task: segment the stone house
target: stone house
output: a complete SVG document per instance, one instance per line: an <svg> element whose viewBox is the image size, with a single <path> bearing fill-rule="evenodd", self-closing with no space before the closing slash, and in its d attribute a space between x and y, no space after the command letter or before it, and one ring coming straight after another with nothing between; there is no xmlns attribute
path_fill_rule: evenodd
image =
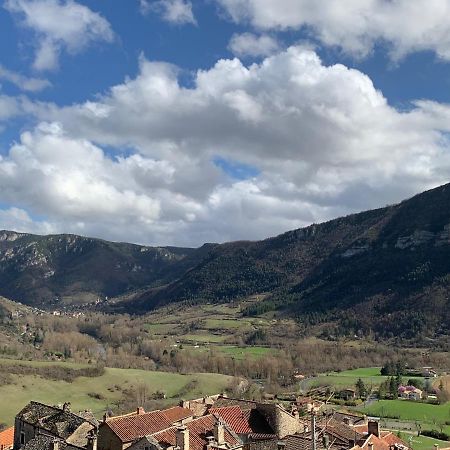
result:
<svg viewBox="0 0 450 450"><path fill-rule="evenodd" d="M77 450L81 449L88 450L96 450L96 431L98 423L92 415L88 412L80 413L76 414L71 412L69 403L65 403L62 407L51 406L32 401L21 410L15 417L14 438L14 450L32 450L36 449L43 450L53 450L58 449Z"/></svg>
<svg viewBox="0 0 450 450"><path fill-rule="evenodd" d="M144 436L153 434L159 431L172 427L170 420L159 410L150 412L146 412L141 406L135 412L121 416L109 417L104 416L103 422L100 424L98 434L98 450L124 450L131 446L136 441Z"/></svg>
<svg viewBox="0 0 450 450"><path fill-rule="evenodd" d="M194 419L189 422L185 425L177 426L173 426L160 432L145 436L129 447L129 450L173 450L177 449L182 450L243 450L243 441L234 433L230 427L212 414L208 415Z"/></svg>

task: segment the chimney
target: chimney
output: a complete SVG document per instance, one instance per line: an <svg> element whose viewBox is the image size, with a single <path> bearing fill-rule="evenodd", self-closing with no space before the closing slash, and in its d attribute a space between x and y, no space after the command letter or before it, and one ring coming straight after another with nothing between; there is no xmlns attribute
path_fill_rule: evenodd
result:
<svg viewBox="0 0 450 450"><path fill-rule="evenodd" d="M216 441L218 445L223 445L225 442L225 427L223 421L219 418L214 427L214 436Z"/></svg>
<svg viewBox="0 0 450 450"><path fill-rule="evenodd" d="M181 426L177 428L176 433L176 447L177 447L181 450L189 450L189 431L187 427L185 426Z"/></svg>
<svg viewBox="0 0 450 450"><path fill-rule="evenodd" d="M146 414L145 413L145 409L142 407L138 407L136 413L138 415Z"/></svg>
<svg viewBox="0 0 450 450"><path fill-rule="evenodd" d="M88 434L87 439L87 443L86 450L97 450L97 436L95 431L93 428Z"/></svg>
<svg viewBox="0 0 450 450"><path fill-rule="evenodd" d="M190 407L190 402L185 400L181 400L179 404L182 408L186 408L189 409Z"/></svg>
<svg viewBox="0 0 450 450"><path fill-rule="evenodd" d="M344 417L343 422L344 424L349 425L350 423L350 419L348 417Z"/></svg>
<svg viewBox="0 0 450 450"><path fill-rule="evenodd" d="M438 444L434 444L434 450L439 450L439 445Z"/></svg>
<svg viewBox="0 0 450 450"><path fill-rule="evenodd" d="M285 450L286 447L286 443L283 441L278 441L277 444L277 450Z"/></svg>
<svg viewBox="0 0 450 450"><path fill-rule="evenodd" d="M71 404L70 402L66 402L63 404L63 408L62 408L64 412L70 413L71 411Z"/></svg>
<svg viewBox="0 0 450 450"><path fill-rule="evenodd" d="M373 450L374 448L374 446L372 442L370 441L368 444L368 450Z"/></svg>
<svg viewBox="0 0 450 450"><path fill-rule="evenodd" d="M368 423L368 432L369 436L371 434L377 437L381 436L380 435L379 426L379 422L375 420L369 420Z"/></svg>
<svg viewBox="0 0 450 450"><path fill-rule="evenodd" d="M207 446L206 445L207 450L208 450L214 447L214 436L206 436Z"/></svg>
<svg viewBox="0 0 450 450"><path fill-rule="evenodd" d="M60 448L60 444L58 440L56 439L54 440L53 440L51 448L53 450L59 450Z"/></svg>

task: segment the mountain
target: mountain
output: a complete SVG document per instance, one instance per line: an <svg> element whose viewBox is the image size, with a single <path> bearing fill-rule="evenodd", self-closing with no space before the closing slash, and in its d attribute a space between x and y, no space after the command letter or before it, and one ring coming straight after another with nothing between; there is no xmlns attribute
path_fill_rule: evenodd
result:
<svg viewBox="0 0 450 450"><path fill-rule="evenodd" d="M322 333L329 335L372 333L378 336L402 336L406 338L450 333L450 185L445 185L418 195L397 205L356 214L285 233L276 237L256 242L233 242L214 247L201 262L178 279L162 288L151 289L139 295L128 307L149 310L170 302L183 300L193 304L204 301L225 302L254 294L268 293L262 302L255 304L245 312L250 315L275 310L282 314L293 315L307 325L322 329Z"/></svg>
<svg viewBox="0 0 450 450"><path fill-rule="evenodd" d="M167 278L172 279L183 274L185 270L197 262L194 255L197 251L187 248L163 247L151 247L122 243L118 243L72 235L61 235L41 236L0 230L0 295L30 305L46 308L77 303L91 303L100 298L116 296L145 287L167 282Z"/></svg>
<svg viewBox="0 0 450 450"><path fill-rule="evenodd" d="M10 232L0 232L0 295L40 307L92 301L98 297L116 297L115 301L103 305L108 311L142 313L172 302L184 302L191 305L207 302L223 303L238 300L254 294L264 294L263 299L249 306L244 314L251 315L274 311L280 315L293 316L314 332L329 337L352 334L382 337L399 336L406 339L432 337L450 334L450 185L445 185L416 196L399 204L356 214L288 232L272 238L253 242L245 241L220 244L207 244L197 249L169 247L150 247L110 242L70 235L40 236Z"/></svg>

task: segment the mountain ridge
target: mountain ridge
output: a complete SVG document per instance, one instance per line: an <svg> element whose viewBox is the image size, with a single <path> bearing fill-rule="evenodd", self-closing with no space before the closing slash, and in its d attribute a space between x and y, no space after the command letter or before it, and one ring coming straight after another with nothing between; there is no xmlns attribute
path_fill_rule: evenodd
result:
<svg viewBox="0 0 450 450"><path fill-rule="evenodd" d="M10 232L0 232L0 271L3 281L0 286L0 295L32 304L50 306L84 302L95 297L113 297L131 293L127 300L104 304L106 310L115 312L144 313L172 302L183 302L187 304L234 302L255 294L264 294L264 299L248 307L244 314L258 314L271 311L296 317L307 326L319 328L324 335L333 336L348 333L375 333L378 337L392 334L412 338L416 335L449 334L450 316L450 183L417 195L398 204L354 214L290 231L259 241L238 241L219 244L206 244L196 249L172 247L150 247L124 243L116 243L73 235L36 236Z"/></svg>

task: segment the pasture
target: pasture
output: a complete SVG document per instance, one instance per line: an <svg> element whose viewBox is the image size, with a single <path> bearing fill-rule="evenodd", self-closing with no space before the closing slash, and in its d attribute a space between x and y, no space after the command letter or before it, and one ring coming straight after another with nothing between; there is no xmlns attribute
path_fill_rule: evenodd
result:
<svg viewBox="0 0 450 450"><path fill-rule="evenodd" d="M13 424L15 414L26 404L31 400L52 404L58 404L67 401L71 402L73 411L89 409L98 416L102 415L108 405L112 405L122 397L124 391L140 384L145 384L151 392L161 391L165 393L168 399L172 398L171 403L176 403L179 393L191 398L198 397L223 391L231 381L231 377L218 374L181 374L130 369L124 369L106 368L103 375L96 377L78 377L72 382L50 380L34 375L11 375L13 383L0 386L0 396L2 400L0 410L0 421L9 425ZM15 363L34 366L51 365L68 366L79 369L81 365L67 363L37 362L6 360L0 360L0 365ZM94 398L93 393L99 398Z"/></svg>

